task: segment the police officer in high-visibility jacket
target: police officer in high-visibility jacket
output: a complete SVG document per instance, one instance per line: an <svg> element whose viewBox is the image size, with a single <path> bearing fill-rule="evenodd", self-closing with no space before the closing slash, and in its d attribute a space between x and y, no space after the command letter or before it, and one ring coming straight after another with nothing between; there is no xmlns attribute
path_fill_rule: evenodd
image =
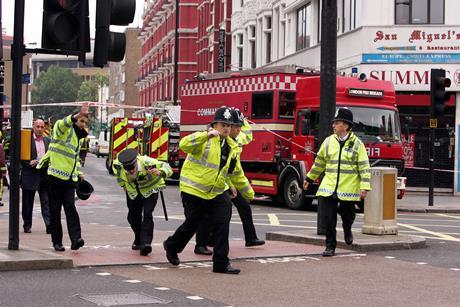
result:
<svg viewBox="0 0 460 307"><path fill-rule="evenodd" d="M179 145L181 150L188 154L182 167L180 177L180 188L185 217L184 223L163 243L168 261L174 265L178 265L180 261L177 254L181 252L195 233L208 212L213 225L214 240L215 244L213 258L213 272L219 273L238 274L241 270L233 268L230 264L228 256L229 248L229 225L231 217L231 200L228 191L228 174L233 172L237 161L238 149L238 144L229 136L232 119L231 108L221 107L216 112L209 131L197 132L182 138Z"/></svg>
<svg viewBox="0 0 460 307"><path fill-rule="evenodd" d="M134 233L135 237L132 247L133 250L139 250L141 256L147 256L152 250L151 244L153 239L153 231L154 227L153 216L153 212L158 200L158 193L166 187L164 179L172 175L172 170L168 163L162 162L146 156L139 156L135 149L128 148L118 154L118 159L113 162L113 172L119 186L125 189L128 209L128 221Z"/></svg>
<svg viewBox="0 0 460 307"><path fill-rule="evenodd" d="M79 148L80 140L88 136L86 129L88 122L88 114L89 110L88 106L83 106L79 112L68 116L63 119L56 121L53 129L51 143L45 155L40 161L37 167L39 169L48 165L47 173L50 181L49 187L50 193L49 197L50 201L50 227L53 246L56 251L64 251L65 249L62 243L63 235L61 221L61 209L64 207L69 234L71 241L71 250L77 250L84 245L84 241L81 236L81 229L79 216L75 206L75 188L77 181L84 178L80 170L79 155Z"/></svg>
<svg viewBox="0 0 460 307"><path fill-rule="evenodd" d="M232 201L235 206L242 221L245 238L245 246L248 247L264 245L266 241L258 239L252 217L252 211L249 203L254 197L254 191L251 186L249 181L245 175L241 164L240 157L244 146L253 140L252 129L251 127L239 109L232 109L234 121L231 129L230 136L239 144L239 154L235 171L230 174L230 182L232 194L236 194Z"/></svg>
<svg viewBox="0 0 460 307"><path fill-rule="evenodd" d="M353 236L351 228L355 218L355 204L365 198L368 192L371 188L370 183L370 167L367 153L364 144L351 130L353 126L353 113L347 108L339 108L332 123L334 134L326 138L321 146L316 158L313 166L305 177L304 188L306 190L309 184L313 182L324 172L324 176L319 187L316 196L323 198L324 219L326 231L326 248L322 255L326 257L335 255L336 241L336 235L337 213L341 215L343 223L344 237L346 244L351 245L353 241Z"/></svg>
<svg viewBox="0 0 460 307"><path fill-rule="evenodd" d="M253 220L251 207L249 201L253 200L254 196L254 192L242 168L240 158L244 145L250 143L253 139L252 129L242 113L237 109L231 108L233 122L231 126L230 137L234 139L238 144L239 153L234 171L229 176L230 193L232 197L232 202L235 206L242 222L245 239L245 246L248 247L264 245L266 241L258 239ZM197 244L194 250L196 254L210 255L213 253L206 246L207 243L213 245L212 232L210 221L205 221L199 227L196 234L196 240Z"/></svg>

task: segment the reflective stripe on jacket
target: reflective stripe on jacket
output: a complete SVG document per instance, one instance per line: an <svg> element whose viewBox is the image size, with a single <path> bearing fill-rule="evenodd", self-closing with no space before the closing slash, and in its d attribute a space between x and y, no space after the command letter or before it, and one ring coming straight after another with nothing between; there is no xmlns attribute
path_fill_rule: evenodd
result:
<svg viewBox="0 0 460 307"><path fill-rule="evenodd" d="M180 191L205 199L212 199L228 190L227 177L231 160L237 158L238 150L238 146L236 142L229 137L225 138L230 150L227 161L223 168L219 170L221 155L221 141L220 137L214 137L208 140L208 132L196 132L181 139L179 145L180 149L188 154L181 169L180 180Z"/></svg>
<svg viewBox="0 0 460 307"><path fill-rule="evenodd" d="M37 166L37 170L41 168L45 165L48 165L48 175L61 179L66 181L70 179L75 182L78 182L78 175L81 174L79 158L79 140L74 130L72 118L73 115L69 115L63 119L56 121L53 130L53 136L47 152L42 158Z"/></svg>
<svg viewBox="0 0 460 307"><path fill-rule="evenodd" d="M318 153L313 166L306 176L310 181L314 181L324 172L325 174L318 189L317 196L329 196L336 192L339 199L347 201L360 201L360 190L371 190L370 181L370 166L366 150L363 143L354 133L350 131L349 136L342 148L341 147L336 135L329 136L323 143Z"/></svg>
<svg viewBox="0 0 460 307"><path fill-rule="evenodd" d="M143 197L147 198L153 194L165 189L166 186L163 177L159 176L155 176L149 173L147 169L153 168L157 168L165 173L166 177L170 177L173 173L171 168L168 163L156 160L156 159L145 156L138 156L137 158L139 170L136 178L130 178L129 176L118 159L113 162L113 172L119 186L126 188L126 191L130 199L134 200L140 192Z"/></svg>

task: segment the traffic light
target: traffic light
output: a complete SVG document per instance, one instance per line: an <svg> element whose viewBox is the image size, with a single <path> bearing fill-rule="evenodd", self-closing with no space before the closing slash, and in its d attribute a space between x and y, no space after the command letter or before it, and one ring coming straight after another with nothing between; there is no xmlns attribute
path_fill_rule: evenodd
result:
<svg viewBox="0 0 460 307"><path fill-rule="evenodd" d="M127 25L133 21L136 7L136 0L98 0L96 8L96 29L93 65L102 68L109 61L119 62L123 60L125 52L126 42L126 38L124 33L110 32L110 25Z"/></svg>
<svg viewBox="0 0 460 307"><path fill-rule="evenodd" d="M443 115L446 101L449 100L450 94L446 93L446 88L450 87L451 83L450 79L445 77L445 70L441 69L431 69L431 106L430 110L431 116L436 116Z"/></svg>
<svg viewBox="0 0 460 307"><path fill-rule="evenodd" d="M57 49L65 51L71 51L90 52L89 19L88 0L43 0L43 12L42 35L42 48L49 49Z"/></svg>

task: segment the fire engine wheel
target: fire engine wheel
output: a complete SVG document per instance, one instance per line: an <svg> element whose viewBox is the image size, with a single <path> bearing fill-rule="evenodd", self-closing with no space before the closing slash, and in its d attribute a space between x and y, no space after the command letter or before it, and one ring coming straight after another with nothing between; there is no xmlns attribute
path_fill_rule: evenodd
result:
<svg viewBox="0 0 460 307"><path fill-rule="evenodd" d="M308 205L305 196L304 198L304 193L303 189L298 180L297 176L292 174L287 176L286 180L284 182L283 196L285 204L290 208L296 210L305 209Z"/></svg>

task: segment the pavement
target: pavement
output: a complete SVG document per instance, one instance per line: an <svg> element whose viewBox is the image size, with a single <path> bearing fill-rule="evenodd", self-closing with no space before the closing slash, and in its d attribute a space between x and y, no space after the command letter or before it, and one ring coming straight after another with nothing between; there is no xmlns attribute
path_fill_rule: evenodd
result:
<svg viewBox="0 0 460 307"><path fill-rule="evenodd" d="M131 250L132 232L130 228L113 225L97 225L89 223L82 223L83 237L86 241L86 245L78 251L71 251L68 237L65 230L63 245L67 248L65 252L55 252L51 243L50 236L45 234L45 229L40 217L35 220L31 235L19 231L20 241L19 250L8 250L8 224L6 218L0 222L0 270L58 269L60 268L141 264L148 265L168 264L161 244L171 233L171 231L154 230L153 252L147 257L139 255L138 251ZM266 234L267 244L259 247L246 248L242 240L230 240L230 259L265 258L287 256L312 255L320 255L324 248L324 237L304 230L284 232L272 232ZM354 231L354 244L348 247L343 241L343 234L339 230L337 236L338 246L337 253L341 254L356 251L364 252L369 251L395 249L412 249L425 247L425 239L402 235L386 235L382 236L366 235ZM410 193L402 200L397 200L398 211L423 212L445 212L456 213L460 212L460 198L446 195L435 196L435 204L432 208L427 206L428 198L427 194ZM194 243L190 242L180 256L182 263L193 262L207 262L212 261L211 257L195 255L193 251ZM0 213L8 213L8 202L5 206L0 208ZM65 220L62 228L66 229Z"/></svg>

